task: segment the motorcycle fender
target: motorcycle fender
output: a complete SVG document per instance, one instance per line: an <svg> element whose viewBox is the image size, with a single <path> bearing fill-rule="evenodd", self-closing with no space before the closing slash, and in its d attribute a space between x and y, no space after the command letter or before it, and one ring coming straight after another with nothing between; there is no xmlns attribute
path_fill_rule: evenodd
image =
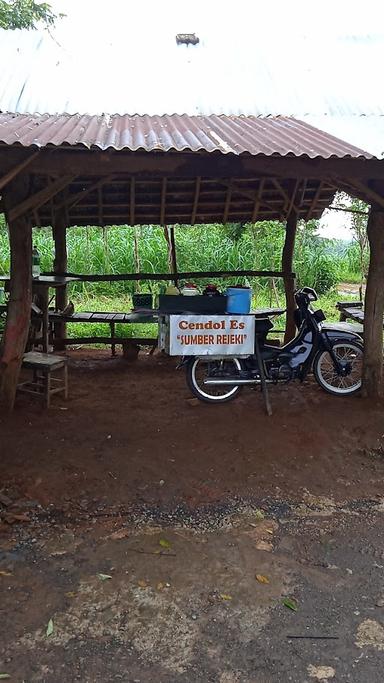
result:
<svg viewBox="0 0 384 683"><path fill-rule="evenodd" d="M335 329L326 329L322 330L321 334L326 346L327 344L327 339L333 343L346 341L355 342L363 344L363 340L361 336L357 333L344 331Z"/></svg>

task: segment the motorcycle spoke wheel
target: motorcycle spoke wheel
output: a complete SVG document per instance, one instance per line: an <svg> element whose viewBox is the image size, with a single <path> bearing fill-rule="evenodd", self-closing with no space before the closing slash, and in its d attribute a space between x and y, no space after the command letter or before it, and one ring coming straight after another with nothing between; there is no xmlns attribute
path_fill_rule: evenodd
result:
<svg viewBox="0 0 384 683"><path fill-rule="evenodd" d="M322 388L335 395L348 395L356 392L361 388L362 374L363 350L361 346L352 342L339 342L333 346L333 351L338 361L342 364L348 364L349 368L348 374L342 375L337 372L332 359L329 353L324 351L317 357L314 370L316 378Z"/></svg>
<svg viewBox="0 0 384 683"><path fill-rule="evenodd" d="M209 385L205 384L205 380L209 378L223 378L227 376L234 376L240 373L241 367L240 361L236 358L213 360L202 358L197 358L192 361L187 371L188 384L196 397L206 402L217 403L229 401L236 397L240 391L241 387L230 385Z"/></svg>

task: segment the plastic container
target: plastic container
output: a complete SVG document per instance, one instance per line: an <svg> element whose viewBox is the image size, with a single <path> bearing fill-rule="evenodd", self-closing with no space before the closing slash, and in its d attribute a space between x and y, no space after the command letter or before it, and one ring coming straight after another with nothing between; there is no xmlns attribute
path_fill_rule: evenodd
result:
<svg viewBox="0 0 384 683"><path fill-rule="evenodd" d="M238 314L246 314L250 312L251 306L252 290L248 287L230 287L226 289L227 303L227 313Z"/></svg>
<svg viewBox="0 0 384 683"><path fill-rule="evenodd" d="M199 295L199 292L196 285L188 283L182 288L181 293L184 296L194 296Z"/></svg>

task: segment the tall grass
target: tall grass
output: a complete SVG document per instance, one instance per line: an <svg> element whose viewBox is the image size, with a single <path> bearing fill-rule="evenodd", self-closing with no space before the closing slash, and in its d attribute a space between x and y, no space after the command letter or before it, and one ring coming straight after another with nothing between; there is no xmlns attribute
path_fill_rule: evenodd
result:
<svg viewBox="0 0 384 683"><path fill-rule="evenodd" d="M192 226L179 226L176 231L177 262L180 271L241 270L280 270L282 249L284 241L284 226L278 223L266 222L246 226L236 231L222 225ZM113 226L109 228L85 227L69 228L67 232L68 256L68 271L82 274L134 273L133 230L139 231L140 272L168 272L168 254L162 228L155 226L132 227L124 226ZM313 286L321 293L329 291L338 280L345 278L358 280L358 265L354 248L337 245L330 240L320 239L312 230L301 228L298 233L294 266L300 286L306 284ZM129 281L114 283L73 283L72 291L87 295L126 295L134 292L134 283ZM33 241L41 255L41 266L43 271L53 270L54 248L51 229L33 229ZM8 236L5 227L0 225L0 273L9 271L9 251ZM254 290L266 293L270 290L270 282L262 278L251 280ZM142 283L142 291L157 291L158 283L149 281ZM220 284L224 286L244 281L237 278L228 278ZM277 287L282 289L281 283L277 282Z"/></svg>

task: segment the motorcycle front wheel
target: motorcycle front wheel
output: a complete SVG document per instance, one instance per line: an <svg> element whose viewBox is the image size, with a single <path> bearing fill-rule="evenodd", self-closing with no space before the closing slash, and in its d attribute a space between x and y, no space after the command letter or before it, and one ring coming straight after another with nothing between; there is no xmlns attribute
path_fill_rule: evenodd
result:
<svg viewBox="0 0 384 683"><path fill-rule="evenodd" d="M363 347L359 343L347 341L343 342L339 341L332 346L333 351L337 359L347 370L347 374L342 375L337 372L330 354L326 351L322 351L318 352L314 360L313 368L315 377L319 385L326 391L334 395L341 396L351 395L359 391L361 387L362 379Z"/></svg>
<svg viewBox="0 0 384 683"><path fill-rule="evenodd" d="M224 358L217 360L210 360L209 357L205 358L196 357L191 359L188 364L186 369L187 383L194 396L200 400L210 403L223 403L232 400L239 395L242 387L237 385L209 385L203 383L207 378L214 378L223 379L227 376L234 376L240 373L242 367L239 359L235 358Z"/></svg>

